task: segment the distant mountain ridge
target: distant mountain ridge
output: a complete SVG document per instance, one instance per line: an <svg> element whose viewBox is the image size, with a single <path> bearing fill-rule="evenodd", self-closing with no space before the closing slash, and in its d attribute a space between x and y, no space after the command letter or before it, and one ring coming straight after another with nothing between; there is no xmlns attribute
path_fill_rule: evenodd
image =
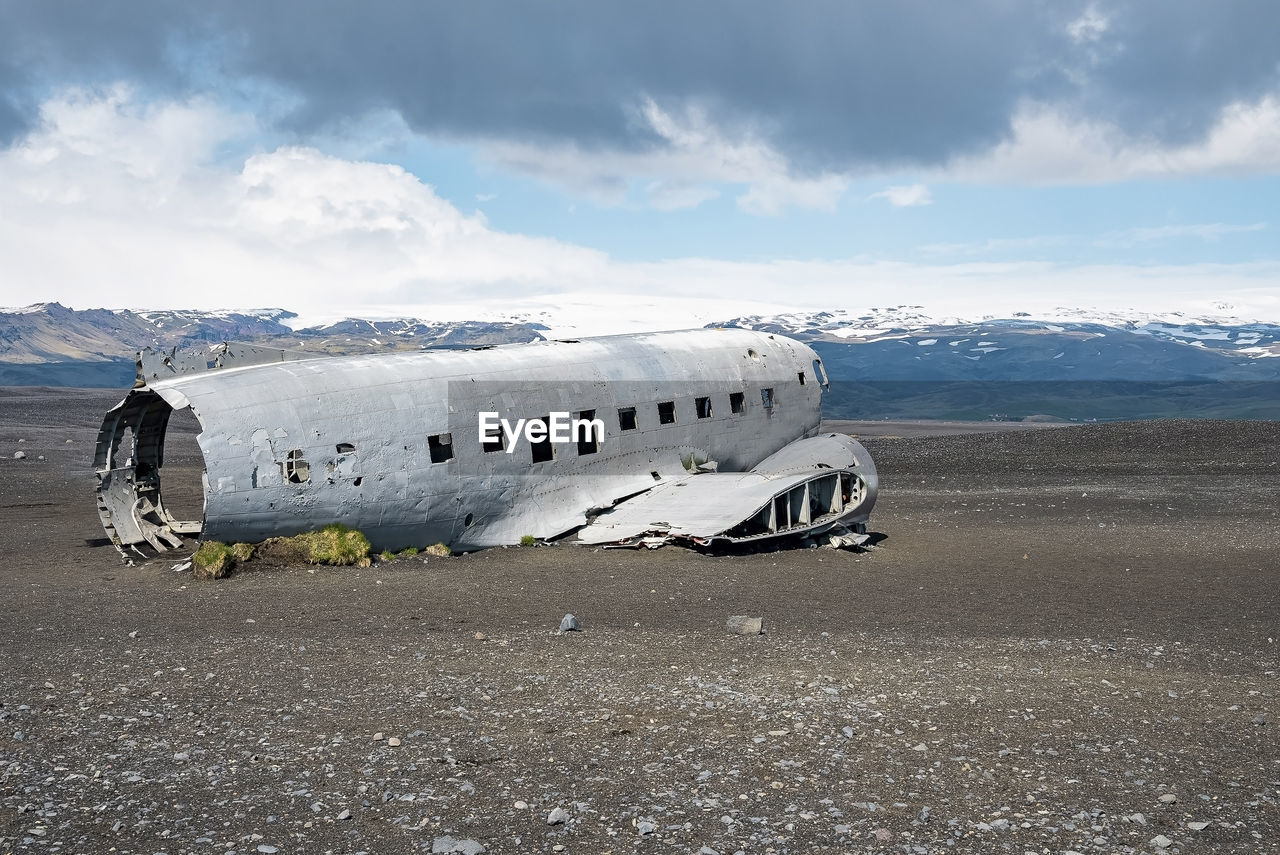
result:
<svg viewBox="0 0 1280 855"><path fill-rule="evenodd" d="M957 319L934 320L914 312L915 306L860 314L823 312L733 318L722 325L780 333L808 342L830 362L833 376L878 380L1141 381L1280 379L1280 325L1253 323L1230 324L1183 319L1149 317L1091 319L1086 313L1061 310L1076 320L1047 320L1019 317L968 322Z"/></svg>
<svg viewBox="0 0 1280 855"><path fill-rule="evenodd" d="M862 311L821 311L735 317L709 326L746 328L787 335L808 342L821 356L834 384L827 411L835 417L991 417L1130 418L1145 415L1179 415L1196 409L1222 417L1280 417L1280 325L1236 320L1229 317L1194 318L1176 314L1101 313L1065 308L1038 319L1021 312L1009 318L933 318L919 306L895 306ZM183 311L73 310L56 303L0 311L0 385L71 385L128 386L133 377L133 354L143 347L190 347L236 341L332 354L403 351L442 346L478 346L543 340L548 327L523 321L433 322L419 319L369 320L355 318L294 330L285 323L298 315L280 308L239 311Z"/></svg>
<svg viewBox="0 0 1280 855"><path fill-rule="evenodd" d="M834 385L824 410L846 418L988 418L1121 419L1187 416L1279 419L1280 411L1280 325L1215 318L1190 318L1178 315L1100 314L1070 309L1059 309L1050 320L1021 316L977 320L936 319L911 306L869 310L863 313L821 312L737 317L722 325L784 334L808 342L821 356Z"/></svg>
<svg viewBox="0 0 1280 855"><path fill-rule="evenodd" d="M934 318L914 305L872 309L861 314L840 311L793 313L769 316L741 316L725 322L721 325L782 333L809 342L870 344L895 340L926 347L933 346L929 339L949 338L947 348L957 336L970 339L1004 335L1041 335L1065 345L1068 340L1102 339L1108 335L1148 337L1155 340L1210 351L1224 356L1257 359L1280 356L1280 325L1236 320L1228 317L1194 318L1178 314L1102 313L1064 307L1037 319L1024 312L1009 318L990 317L981 319ZM977 343L963 355L978 361L983 355L1009 349L996 344Z"/></svg>
<svg viewBox="0 0 1280 855"><path fill-rule="evenodd" d="M134 353L144 347L187 347L231 341L244 341L284 348L340 353L417 349L425 346L512 343L542 339L537 325L513 322L431 322L415 319L372 321L353 319L295 330L282 322L297 317L296 313L277 308L238 311L160 310L73 310L53 301L15 309L0 309L0 363L37 365L51 363L132 360Z"/></svg>

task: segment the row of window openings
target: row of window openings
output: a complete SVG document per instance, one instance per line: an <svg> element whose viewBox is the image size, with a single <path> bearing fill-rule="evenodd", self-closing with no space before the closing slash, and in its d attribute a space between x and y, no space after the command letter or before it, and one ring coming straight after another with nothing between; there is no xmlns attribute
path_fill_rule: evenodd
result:
<svg viewBox="0 0 1280 855"><path fill-rule="evenodd" d="M431 463L443 463L453 458L452 437L450 432L427 437ZM623 431L636 430L638 426L636 407L622 407L617 410L619 429ZM548 440L531 443L532 463L545 462L553 459L553 444ZM599 439L593 431L588 431L576 441L579 456L594 454L599 450ZM674 401L656 403L659 425L675 424L677 419ZM482 445L484 452L496 452L505 450L505 438L500 430L486 438ZM695 412L697 419L712 418L713 410L710 396L694 398ZM735 415L745 412L745 397L743 392L732 392L729 396L730 411ZM775 403L773 388L761 388L762 405L767 410L771 410ZM596 417L594 409L580 412L580 420L591 421ZM798 372L801 385L805 383L805 372ZM547 419L535 419L546 425Z"/></svg>
<svg viewBox="0 0 1280 855"><path fill-rule="evenodd" d="M291 483L306 483L310 477L310 467L301 450L291 450L280 465L285 480ZM451 433L428 436L429 455L432 463L445 462L453 458ZM637 430L636 407L624 407L617 410L620 431ZM658 402L657 409L660 425L672 424L677 421L674 401ZM533 462L545 462L553 459L552 444L548 441L532 443ZM599 442L593 431L588 431L586 436L577 441L579 455L595 454L599 449ZM711 418L713 413L710 397L695 397L695 412L698 419ZM505 450L505 439L500 430L496 436L489 437L482 445L486 452ZM744 392L732 392L729 396L731 413L738 414L744 412ZM773 388L761 388L762 404L767 411L774 407ZM339 455L354 453L356 447L350 443L337 443L336 450ZM595 418L595 410L581 411L580 418L586 422ZM798 377L799 385L806 385L806 373L800 370ZM815 371L820 364L815 360ZM539 420L545 425L548 420Z"/></svg>

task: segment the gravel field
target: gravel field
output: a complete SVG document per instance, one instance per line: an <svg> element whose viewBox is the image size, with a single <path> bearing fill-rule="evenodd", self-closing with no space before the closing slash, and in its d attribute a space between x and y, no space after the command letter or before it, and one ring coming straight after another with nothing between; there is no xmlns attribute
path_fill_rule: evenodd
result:
<svg viewBox="0 0 1280 855"><path fill-rule="evenodd" d="M401 559L361 569L246 566L226 580L202 582L173 569L182 556L127 567L103 540L92 493L91 448L102 415L123 393L0 388L0 852L249 853L988 853L1280 852L1277 643L1280 627L1280 423L1169 421L959 434L927 427L864 437L882 472L881 502L871 521L880 543L863 554L817 548L714 557L671 547L646 553L564 546L491 550L466 556ZM734 614L763 616L764 635L730 636L724 621ZM199 470L189 439L169 456L174 469ZM556 634L566 612L578 616L583 632Z"/></svg>

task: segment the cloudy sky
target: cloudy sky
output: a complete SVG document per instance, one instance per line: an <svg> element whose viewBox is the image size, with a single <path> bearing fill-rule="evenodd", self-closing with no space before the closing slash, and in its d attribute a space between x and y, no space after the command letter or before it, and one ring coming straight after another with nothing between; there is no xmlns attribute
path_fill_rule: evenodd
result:
<svg viewBox="0 0 1280 855"><path fill-rule="evenodd" d="M279 2L0 2L0 306L55 299L76 308L292 308L309 320L346 316L487 317L546 314L588 330L688 326L745 312L911 305L961 317L1078 307L1210 313L1280 321L1280 4L1265 0L878 2L707 0L703 2Z"/></svg>

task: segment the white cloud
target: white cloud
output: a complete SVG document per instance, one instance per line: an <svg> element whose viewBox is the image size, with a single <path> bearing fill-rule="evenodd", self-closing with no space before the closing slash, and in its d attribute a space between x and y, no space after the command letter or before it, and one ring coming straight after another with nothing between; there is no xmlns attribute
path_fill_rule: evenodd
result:
<svg viewBox="0 0 1280 855"><path fill-rule="evenodd" d="M905 207L926 206L932 204L931 194L927 186L923 184L914 184L910 185L898 185L890 186L879 192L870 195L868 199L884 199L896 207Z"/></svg>
<svg viewBox="0 0 1280 855"><path fill-rule="evenodd" d="M939 180L1041 185L1106 183L1148 178L1211 175L1273 174L1280 170L1280 97L1272 93L1253 102L1235 102L1221 109L1216 122L1201 140L1180 145L1165 144L1152 139L1128 136L1113 124L1072 115L1064 108L1030 102L1021 106L1012 118L1010 137L983 154L957 159L940 171Z"/></svg>
<svg viewBox="0 0 1280 855"><path fill-rule="evenodd" d="M1193 239L1212 243L1227 235L1251 233L1268 230L1269 226L1266 222L1247 224L1232 224L1218 222L1168 225L1151 227L1138 227L1091 235L1083 233L1034 235L1008 238L991 238L979 241L929 244L918 247L920 251L935 255L953 255L976 256L1067 246L1128 247L1143 243Z"/></svg>
<svg viewBox="0 0 1280 855"><path fill-rule="evenodd" d="M920 251L934 255L955 255L974 256L998 253L1041 249L1076 242L1081 239L1082 235L1054 234L1047 234L1008 238L991 238L979 241L936 243L919 246Z"/></svg>
<svg viewBox="0 0 1280 855"><path fill-rule="evenodd" d="M1280 320L1280 263L1177 266L1114 265L1079 268L1043 263L912 264L856 260L734 262L690 257L643 263L619 261L585 247L495 230L482 215L465 215L413 175L396 165L340 158L300 146L228 156L227 147L251 121L203 101L143 106L117 90L101 97L69 94L47 103L38 128L0 155L0 259L0 306L56 299L77 307L206 308L278 305L318 317L407 315L436 318L574 315L580 334L640 328L685 328L749 312L921 305L952 315L1004 314L1074 304L1114 308L1193 309L1210 296L1236 304L1240 313Z"/></svg>
<svg viewBox="0 0 1280 855"><path fill-rule="evenodd" d="M1102 38L1109 28L1110 21L1109 17L1101 12L1095 4L1090 4L1080 16L1072 21L1067 26L1066 31L1070 39L1077 44L1095 42Z"/></svg>
<svg viewBox="0 0 1280 855"><path fill-rule="evenodd" d="M3 303L29 302L32 290L81 305L202 306L290 305L383 302L413 296L429 303L449 303L467 287L498 287L510 294L599 273L607 258L593 250L492 230L482 215L466 216L398 165L340 159L309 148L282 148L217 163L213 157L248 120L205 101L143 106L118 89L98 98L75 92L46 103L37 129L0 155L0 185L9 189L0 201L0 256L6 259Z"/></svg>
<svg viewBox="0 0 1280 855"><path fill-rule="evenodd" d="M1154 227L1141 227L1125 230L1103 237L1100 242L1112 241L1118 243L1140 243L1173 240L1196 239L1209 242L1214 242L1227 235L1265 231L1269 224L1262 222L1247 224L1232 224L1217 222L1213 223L1170 225Z"/></svg>
<svg viewBox="0 0 1280 855"><path fill-rule="evenodd" d="M832 210L850 182L846 175L823 173L810 176L798 174L786 157L749 128L730 130L718 126L702 108L688 104L679 112L665 109L649 98L637 108L635 120L662 141L648 150L590 149L571 143L546 146L502 140L482 143L483 157L500 165L590 195L607 204L622 204L635 180L644 181L661 191L648 194L648 202L658 208L689 207L720 195L714 184L745 186L736 201L740 209L751 214L776 215L790 206Z"/></svg>
<svg viewBox="0 0 1280 855"><path fill-rule="evenodd" d="M650 206L658 210L668 211L696 207L704 202L718 197L721 193L714 188L703 184L669 180L652 182L645 190Z"/></svg>

